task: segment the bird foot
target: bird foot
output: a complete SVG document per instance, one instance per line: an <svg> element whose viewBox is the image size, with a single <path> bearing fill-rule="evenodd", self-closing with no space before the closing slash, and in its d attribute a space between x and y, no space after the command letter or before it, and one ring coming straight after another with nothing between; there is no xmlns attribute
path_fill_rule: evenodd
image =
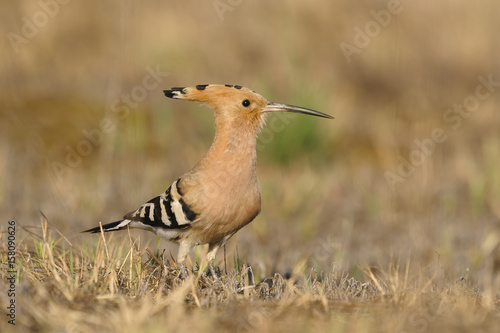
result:
<svg viewBox="0 0 500 333"><path fill-rule="evenodd" d="M186 264L185 262L181 264L180 267L179 278L182 274L182 278L186 280L189 279L190 276L186 266Z"/></svg>

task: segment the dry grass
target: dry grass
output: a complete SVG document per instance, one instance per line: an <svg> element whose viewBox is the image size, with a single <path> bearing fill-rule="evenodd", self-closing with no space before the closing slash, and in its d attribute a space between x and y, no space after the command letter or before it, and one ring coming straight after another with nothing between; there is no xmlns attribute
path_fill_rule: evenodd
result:
<svg viewBox="0 0 500 333"><path fill-rule="evenodd" d="M200 3L150 1L144 4L74 0L64 5L16 53L8 38L3 38L0 66L0 188L2 287L6 270L7 219L15 219L19 225L17 236L19 326L12 327L0 320L0 331L27 329L47 331L131 330L142 326L144 331L202 329L303 331L322 330L356 332L492 331L499 324L500 252L500 116L500 89L496 85L470 114L446 113L475 94L482 77L500 81L498 1L402 1L402 11L347 63L339 44L354 43L355 27L362 28L375 17L369 12L387 9L386 1L244 1L225 13L221 22L211 0ZM81 230L116 219L166 189L171 182L195 164L208 147L213 134L212 112L186 102L166 100L160 90L170 87L205 83L233 83L251 87L271 100L309 107L335 116L334 122L300 117L270 120L259 141L258 177L263 199L262 214L233 238L226 247L227 272L216 283L201 275L193 282L177 281L171 255L177 248L142 231L101 236L79 234ZM398 173L399 164L419 148L415 140L428 140L435 129L443 129L448 139L440 143L391 190L385 172ZM21 32L25 20L42 10L38 1L10 1L0 15L0 36ZM122 117L112 107L114 101L142 86L146 75L157 67L168 74ZM62 174L54 171L54 163L67 164L67 153L87 140L83 131L102 130L103 118L113 125L90 151ZM40 227L40 210L51 220L51 228ZM168 270L151 259L148 248ZM0 295L1 307L9 300L3 291ZM199 252L191 254L195 262L204 256ZM218 258L219 267L225 267L222 252ZM252 267L253 280L245 267Z"/></svg>
<svg viewBox="0 0 500 333"><path fill-rule="evenodd" d="M163 253L159 258L148 249L141 249L140 241L129 234L128 240L107 235L92 246L71 247L63 236L53 239L56 233L47 228L47 221L42 219L43 234L40 238L32 233L20 233L33 239L34 246L27 247L28 238L18 252L18 300L16 329L20 331L52 331L85 332L94 331L125 332L188 331L192 330L237 332L262 331L314 332L318 331L353 332L405 332L454 331L458 330L493 331L498 324L498 302L492 292L481 292L469 278L468 273L455 281L440 282L435 276L443 273L437 269L432 278L409 262L401 266L396 260L386 268L364 267L363 283L335 267L325 272L318 272L301 261L289 275L275 274L262 280L257 279L253 268L244 264L215 280L196 268L189 280L180 279L178 269ZM5 333L13 330L4 321L1 327ZM2 255L2 267L7 268L6 255Z"/></svg>

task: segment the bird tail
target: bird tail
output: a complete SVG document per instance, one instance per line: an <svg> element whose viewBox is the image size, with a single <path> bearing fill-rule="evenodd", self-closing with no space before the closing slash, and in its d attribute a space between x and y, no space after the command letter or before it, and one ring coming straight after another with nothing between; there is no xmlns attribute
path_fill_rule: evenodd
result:
<svg viewBox="0 0 500 333"><path fill-rule="evenodd" d="M102 226L102 230L106 232L119 230L122 229L128 225L131 221L129 220L120 220L118 221L113 222L103 225ZM99 226L83 231L81 232L83 233L99 233L101 230L101 226Z"/></svg>

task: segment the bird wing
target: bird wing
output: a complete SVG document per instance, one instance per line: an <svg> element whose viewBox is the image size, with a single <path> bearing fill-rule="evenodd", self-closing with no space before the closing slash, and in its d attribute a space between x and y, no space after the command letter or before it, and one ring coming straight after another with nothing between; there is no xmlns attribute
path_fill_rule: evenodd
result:
<svg viewBox="0 0 500 333"><path fill-rule="evenodd" d="M178 179L163 193L144 204L136 210L125 215L122 219L144 224L144 225L155 228L158 227L170 229L179 229L187 227L199 218L199 214L193 211L189 205L183 200L182 194L178 185L181 179Z"/></svg>

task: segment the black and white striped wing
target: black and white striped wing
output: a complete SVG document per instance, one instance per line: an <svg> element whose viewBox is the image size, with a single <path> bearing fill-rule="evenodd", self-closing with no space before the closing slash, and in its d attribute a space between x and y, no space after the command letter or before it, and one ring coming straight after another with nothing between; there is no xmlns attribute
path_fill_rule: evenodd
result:
<svg viewBox="0 0 500 333"><path fill-rule="evenodd" d="M152 199L143 205L138 209L125 215L122 220L117 221L102 225L102 230L107 232L110 231L120 230L128 226L134 228L149 229L147 230L156 231L160 228L177 230L185 228L195 221L199 218L199 214L193 211L184 201L182 197L182 193L178 185L181 179L178 179L163 193L159 196ZM100 226L83 231L83 232L96 233L102 231Z"/></svg>
<svg viewBox="0 0 500 333"><path fill-rule="evenodd" d="M159 196L154 198L142 205L139 209L124 216L124 222L127 220L141 223L147 227L159 228L176 229L185 228L195 221L200 215L191 210L191 209L184 201L178 187L179 179L172 184L166 191ZM130 226L134 226L132 222Z"/></svg>

